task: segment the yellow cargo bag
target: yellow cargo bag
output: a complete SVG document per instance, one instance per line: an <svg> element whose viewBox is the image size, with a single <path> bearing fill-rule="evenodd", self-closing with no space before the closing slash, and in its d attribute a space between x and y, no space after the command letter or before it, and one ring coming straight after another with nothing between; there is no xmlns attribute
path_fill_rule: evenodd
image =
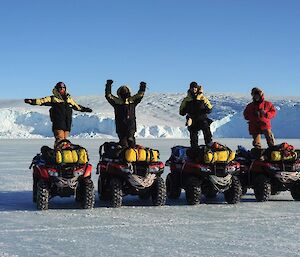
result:
<svg viewBox="0 0 300 257"><path fill-rule="evenodd" d="M81 148L77 150L65 149L56 151L56 163L59 164L84 164L88 163L88 155L86 149L82 148Z"/></svg>
<svg viewBox="0 0 300 257"><path fill-rule="evenodd" d="M160 151L151 149L143 148L130 148L125 151L125 160L128 162L157 162L159 159L159 152Z"/></svg>
<svg viewBox="0 0 300 257"><path fill-rule="evenodd" d="M138 150L133 148L130 148L126 150L125 153L125 160L128 162L136 162L138 159Z"/></svg>
<svg viewBox="0 0 300 257"><path fill-rule="evenodd" d="M157 150L149 149L139 148L138 151L138 157L137 161L142 162L157 162L159 159L159 151Z"/></svg>
<svg viewBox="0 0 300 257"><path fill-rule="evenodd" d="M235 152L230 150L214 151L208 150L204 155L204 162L207 163L211 163L226 162L230 162L234 160L235 158Z"/></svg>
<svg viewBox="0 0 300 257"><path fill-rule="evenodd" d="M290 152L290 155L284 156L281 151L272 151L271 154L271 161L293 161L297 159L297 155L296 152Z"/></svg>

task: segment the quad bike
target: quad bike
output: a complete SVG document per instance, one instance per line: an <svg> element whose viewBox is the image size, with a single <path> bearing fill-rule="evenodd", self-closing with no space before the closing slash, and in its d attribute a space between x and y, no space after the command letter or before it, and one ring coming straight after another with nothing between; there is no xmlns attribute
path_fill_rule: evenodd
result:
<svg viewBox="0 0 300 257"><path fill-rule="evenodd" d="M172 155L165 165L170 166L170 172L167 176L166 183L168 199L178 199L181 194L181 190L185 189L187 203L191 205L200 204L201 194L202 194L207 198L214 198L219 193L224 193L225 201L230 204L234 204L239 202L241 197L241 185L237 175L240 169L240 164L234 160L222 162L205 163L204 161L188 154L193 149L181 146L172 147ZM198 147L200 150L207 147L203 145ZM186 152L182 155L177 152Z"/></svg>
<svg viewBox="0 0 300 257"><path fill-rule="evenodd" d="M283 191L289 190L294 200L299 202L300 198L300 169L299 150L295 150L292 152L299 156L295 156L286 160L275 161L267 156L270 149L261 149L257 155L257 150L253 149L250 151L239 145L237 153L237 160L241 165L242 172L240 174L240 179L244 193L246 192L248 188L253 188L256 199L258 202L268 201L271 195L276 195Z"/></svg>
<svg viewBox="0 0 300 257"><path fill-rule="evenodd" d="M76 201L79 202L83 209L89 209L93 208L95 201L94 186L91 179L92 165L87 162L85 163L62 163L58 164L55 157L57 151L46 146L41 147L41 154L38 154L34 157L30 166L33 170L33 202L35 202L38 210L47 210L49 206L49 200L55 196L66 197L75 196ZM67 150L71 152L75 150Z"/></svg>
<svg viewBox="0 0 300 257"><path fill-rule="evenodd" d="M99 148L100 160L97 166L97 174L99 174L98 181L98 192L100 200L110 200L112 207L122 207L123 196L130 195L137 195L143 200L151 198L154 206L161 206L165 204L166 200L166 189L164 181L161 176L164 170L164 164L158 160L152 161L139 161L129 162L124 158L123 153L127 150L122 148L115 143L111 142L107 142ZM114 153L107 153L111 150L112 146L116 146L120 150L118 154ZM105 149L110 147L110 150Z"/></svg>

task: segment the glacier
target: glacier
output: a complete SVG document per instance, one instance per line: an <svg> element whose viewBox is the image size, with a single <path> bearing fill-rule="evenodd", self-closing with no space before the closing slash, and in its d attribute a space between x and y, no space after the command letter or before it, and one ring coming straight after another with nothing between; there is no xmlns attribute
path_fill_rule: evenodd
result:
<svg viewBox="0 0 300 257"><path fill-rule="evenodd" d="M185 95L184 93L152 93L146 95L140 104L137 108L137 132L136 136L139 138L187 138L189 134L185 126L185 118L178 114L178 110L181 102ZM22 99L14 100L0 100L0 138L9 138L13 139L24 138L47 138L52 137L51 124L49 116L49 107L31 106L24 103ZM230 94L211 93L207 95L214 107L210 117L214 121L211 126L212 133L215 138L249 138L247 124L243 117L243 111L247 103L251 101L250 97L244 95ZM73 116L73 124L71 133L71 137L76 138L114 138L117 136L115 130L113 109L107 102L104 96L82 96L78 97L74 97L78 103L93 109L93 113L82 113L74 111ZM300 107L300 97L288 97L284 98L272 97L266 100L271 100L277 108L278 112L277 116L272 120L273 130L275 137L282 138L300 138L300 119L299 115Z"/></svg>

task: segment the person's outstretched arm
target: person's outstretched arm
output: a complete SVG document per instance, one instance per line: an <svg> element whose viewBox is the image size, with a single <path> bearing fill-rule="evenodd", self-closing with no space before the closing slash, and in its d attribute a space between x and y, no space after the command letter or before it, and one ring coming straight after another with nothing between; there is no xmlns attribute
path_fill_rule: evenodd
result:
<svg viewBox="0 0 300 257"><path fill-rule="evenodd" d="M86 112L92 112L92 109L88 107L85 107L76 103L76 101L70 96L69 95L69 100L72 107L72 109L77 110L75 111Z"/></svg>
<svg viewBox="0 0 300 257"><path fill-rule="evenodd" d="M24 99L24 102L31 105L47 106L50 106L52 102L52 98L51 96L47 96L47 97L35 99Z"/></svg>
<svg viewBox="0 0 300 257"><path fill-rule="evenodd" d="M131 99L136 105L139 104L144 96L144 95L146 88L146 83L142 81L141 83L140 81L140 87L138 93L131 97Z"/></svg>
<svg viewBox="0 0 300 257"><path fill-rule="evenodd" d="M105 87L105 97L109 103L113 106L114 106L119 103L120 105L122 102L119 98L115 96L111 93L111 89L113 82L113 80L107 80Z"/></svg>

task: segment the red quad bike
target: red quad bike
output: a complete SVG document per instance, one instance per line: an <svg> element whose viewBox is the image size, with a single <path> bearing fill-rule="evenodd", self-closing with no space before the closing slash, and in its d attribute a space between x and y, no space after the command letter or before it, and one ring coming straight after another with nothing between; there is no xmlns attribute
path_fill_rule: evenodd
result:
<svg viewBox="0 0 300 257"><path fill-rule="evenodd" d="M237 175L240 169L240 165L237 161L223 162L217 162L209 164L198 158L199 155L203 155L203 152L208 148L202 144L197 150L196 157L194 150L188 147L178 146L173 147L171 156L166 163L166 165L170 166L170 172L167 176L166 182L168 199L178 199L181 194L181 189L185 189L187 203L191 205L195 205L200 203L201 195L202 193L207 198L215 198L218 193L224 193L225 201L230 204L235 204L239 202L241 197L241 185Z"/></svg>
<svg viewBox="0 0 300 257"><path fill-rule="evenodd" d="M55 156L56 151L44 145L41 149L41 154L37 154L33 159L30 168L33 168L33 202L35 202L38 210L47 210L49 205L49 200L55 196L68 197L75 195L75 198L80 204L83 209L89 209L93 208L95 201L94 186L91 179L92 165L88 163L80 164L63 164L65 163L57 164ZM77 147L76 145L71 145L72 148Z"/></svg>
<svg viewBox="0 0 300 257"><path fill-rule="evenodd" d="M237 159L240 163L243 171L240 175L240 179L243 187L243 193L246 193L248 188L253 188L255 196L257 201L261 202L269 200L270 196L278 194L282 191L290 191L293 198L296 202L300 200L300 150L294 150L293 147L288 150L286 150L282 147L289 144L283 143L283 144L275 146L271 148L263 149L252 149L250 152L240 145L238 148L237 155ZM280 154L280 157L276 159L276 153ZM271 156L271 155L273 155L273 160Z"/></svg>
<svg viewBox="0 0 300 257"><path fill-rule="evenodd" d="M125 149L118 144L113 142L106 142L99 148L100 160L97 167L97 174L99 174L98 181L98 192L100 200L110 200L112 207L121 207L122 205L123 196L130 195L138 195L140 199L146 200L147 199L152 198L152 202L154 206L161 206L165 205L166 199L166 189L164 181L161 176L164 170L164 165L161 161L151 162L130 162L125 161L124 154Z"/></svg>

